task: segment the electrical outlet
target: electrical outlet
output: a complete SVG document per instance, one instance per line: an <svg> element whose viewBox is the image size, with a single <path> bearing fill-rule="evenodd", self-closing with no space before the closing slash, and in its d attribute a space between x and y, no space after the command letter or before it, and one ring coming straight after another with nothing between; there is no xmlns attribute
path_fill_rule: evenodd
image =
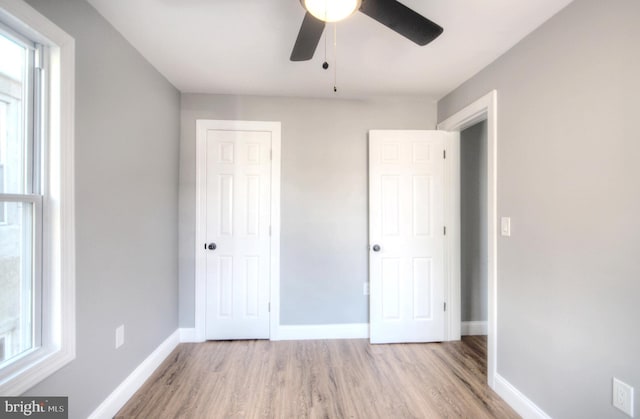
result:
<svg viewBox="0 0 640 419"><path fill-rule="evenodd" d="M365 295L365 296L369 295L369 282L364 282L363 285L363 295Z"/></svg>
<svg viewBox="0 0 640 419"><path fill-rule="evenodd" d="M613 392L612 396L613 400L613 406L617 408L627 414L628 416L633 417L634 415L633 403L634 401L634 388L614 377L613 380Z"/></svg>
<svg viewBox="0 0 640 419"><path fill-rule="evenodd" d="M124 325L121 325L115 329L115 348L117 349L123 345L124 343L125 336L124 335Z"/></svg>

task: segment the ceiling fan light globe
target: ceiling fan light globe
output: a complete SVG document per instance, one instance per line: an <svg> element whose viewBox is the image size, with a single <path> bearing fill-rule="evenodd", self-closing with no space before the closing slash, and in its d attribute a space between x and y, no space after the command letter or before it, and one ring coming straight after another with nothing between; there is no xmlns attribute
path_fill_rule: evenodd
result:
<svg viewBox="0 0 640 419"><path fill-rule="evenodd" d="M318 19L327 22L336 22L344 19L348 17L358 10L362 0L303 0L303 4L306 10L312 15Z"/></svg>

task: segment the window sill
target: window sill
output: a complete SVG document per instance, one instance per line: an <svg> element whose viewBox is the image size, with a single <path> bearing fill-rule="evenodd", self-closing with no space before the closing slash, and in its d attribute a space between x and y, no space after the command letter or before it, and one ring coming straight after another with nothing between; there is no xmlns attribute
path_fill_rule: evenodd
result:
<svg viewBox="0 0 640 419"><path fill-rule="evenodd" d="M75 352L71 348L54 350L52 351L41 348L24 355L22 358L7 366L6 369L11 370L8 377L4 377L0 378L0 394L8 396L18 396L34 386L70 362L75 358Z"/></svg>

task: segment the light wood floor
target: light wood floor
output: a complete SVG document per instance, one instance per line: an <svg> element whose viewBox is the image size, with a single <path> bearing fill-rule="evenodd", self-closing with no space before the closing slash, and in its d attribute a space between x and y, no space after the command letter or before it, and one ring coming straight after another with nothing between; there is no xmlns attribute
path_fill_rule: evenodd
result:
<svg viewBox="0 0 640 419"><path fill-rule="evenodd" d="M282 342L254 341L212 342L179 345L170 356L118 414L116 418L361 418L515 418L519 417L486 384L486 337L464 337L462 342L427 344L370 345L366 340L288 341Z"/></svg>

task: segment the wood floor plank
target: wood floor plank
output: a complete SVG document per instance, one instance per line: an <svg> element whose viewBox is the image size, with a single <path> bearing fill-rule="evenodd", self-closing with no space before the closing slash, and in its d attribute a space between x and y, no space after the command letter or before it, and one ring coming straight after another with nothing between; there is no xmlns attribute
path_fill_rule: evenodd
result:
<svg viewBox="0 0 640 419"><path fill-rule="evenodd" d="M371 345L365 340L290 341L282 342L258 341L233 341L180 344L115 417L120 418L348 418L374 419L381 418L518 418L517 414L486 385L486 337L472 336L455 343Z"/></svg>

